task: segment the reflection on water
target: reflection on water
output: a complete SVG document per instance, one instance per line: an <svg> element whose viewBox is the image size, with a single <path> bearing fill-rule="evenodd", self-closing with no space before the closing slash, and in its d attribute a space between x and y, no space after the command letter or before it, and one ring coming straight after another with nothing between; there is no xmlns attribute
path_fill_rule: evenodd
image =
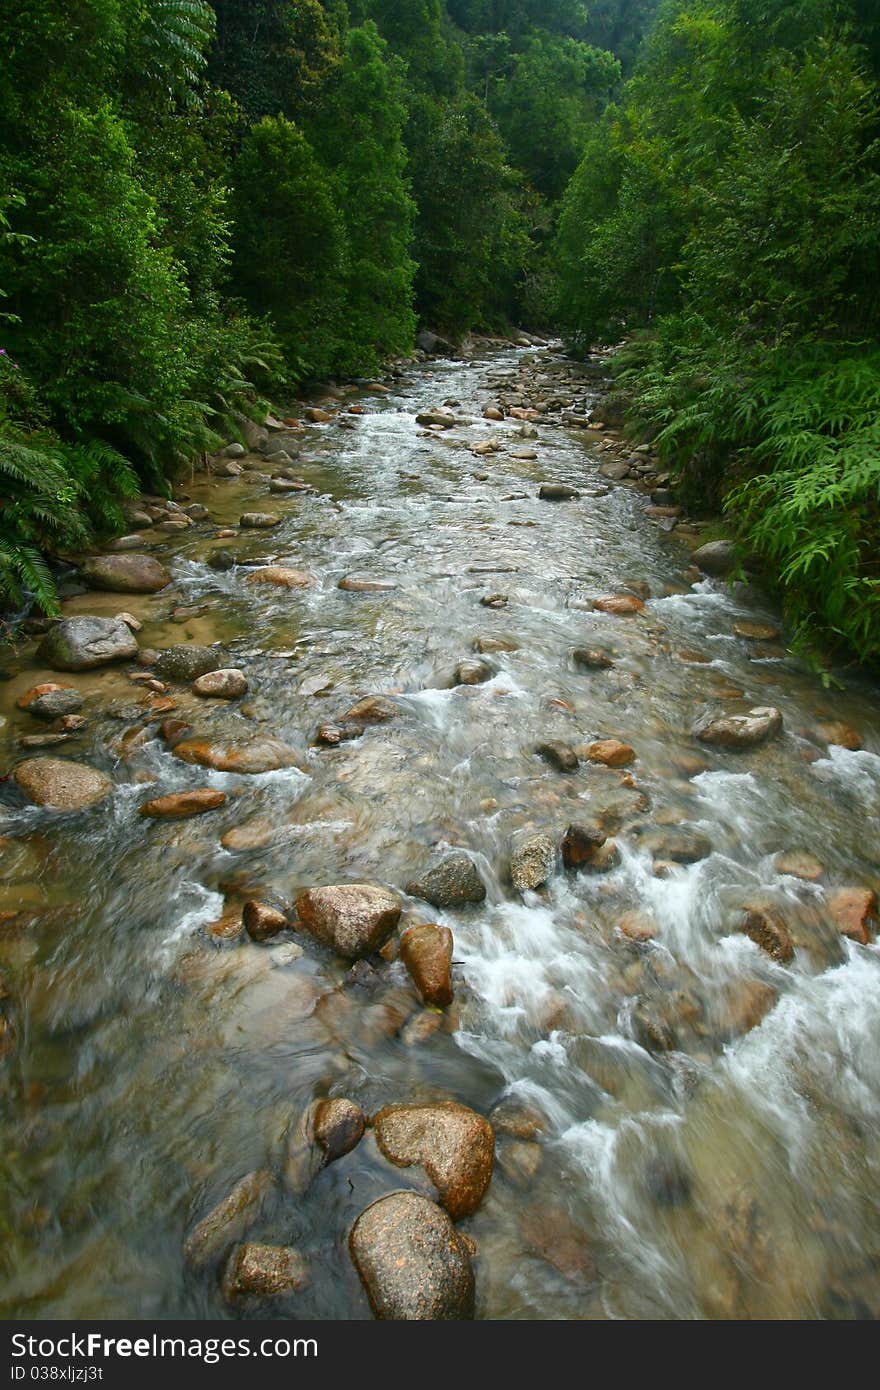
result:
<svg viewBox="0 0 880 1390"><path fill-rule="evenodd" d="M828 914L827 890L877 886L880 858L869 827L880 802L880 718L874 689L854 684L831 696L783 650L735 636L735 620L775 620L759 594L691 578L682 546L650 523L643 493L605 486L585 436L540 425L535 460L472 456L465 445L491 433L512 446L513 427L480 420L498 373L516 370L522 353L483 366L448 364L418 371L395 395L368 398L354 429L311 428L295 465L314 491L281 497L244 478L186 486L221 528L255 508L284 517L277 529L215 540L203 527L161 542L175 587L150 598L91 593L71 600L69 612L134 613L142 646L221 641L251 684L242 704L217 709L175 687L176 713L209 739L276 738L300 752L303 765L249 776L191 767L174 758L122 668L76 676L90 723L70 751L113 775L113 801L65 819L24 807L7 791L0 844L0 968L15 1032L0 1074L4 1317L229 1317L212 1272L188 1270L181 1253L185 1232L248 1171L281 1166L285 1132L314 1095L347 1095L369 1112L388 1102L450 1097L499 1117L497 1170L483 1207L464 1224L477 1242L478 1315L488 1318L850 1317L879 1315L880 949L844 939ZM305 885L368 877L402 890L436 847L469 849L489 889L481 907L439 912L406 898L405 922L442 921L454 930L456 1000L443 1017L425 1014L398 963L357 971L289 931L270 946L216 940L205 928L255 893L286 906ZM370 1137L293 1200L277 1187L252 1236L298 1247L313 1269L295 1315L328 1319L370 1316L345 1246L352 1221L391 1180ZM618 859L604 873L556 874L544 890L515 895L506 874L512 838L528 830L560 836L570 822L598 823L617 841ZM783 738L739 757L695 744L690 726L709 707L735 711L776 704L786 724ZM539 741L581 746L611 736L633 745L637 762L617 771L587 762L563 775L534 755ZM208 784L228 793L222 810L190 821L148 824L137 813L145 797ZM396 700L396 718L336 747L315 747L315 727L376 692ZM780 965L734 929L743 904L759 901L784 914L796 951ZM15 697L42 678L27 649L11 662L2 692L8 767L35 721L15 710ZM473 424L427 438L413 417L452 394ZM291 590L247 583L253 566L271 561L306 571L311 586ZM637 586L648 602L634 619L591 611L590 600ZM481 641L492 679L451 689L453 670ZM857 727L863 749L829 746L816 729L831 718ZM553 505L535 499L540 480L578 484L581 500ZM816 881L776 867L793 850L819 857ZM571 655L582 646L607 651L612 667L586 671ZM350 575L392 586L362 593L338 587ZM206 562L220 546L234 550L235 566L219 571ZM501 1116L532 1116L526 1140ZM619 930L636 915L646 941Z"/></svg>

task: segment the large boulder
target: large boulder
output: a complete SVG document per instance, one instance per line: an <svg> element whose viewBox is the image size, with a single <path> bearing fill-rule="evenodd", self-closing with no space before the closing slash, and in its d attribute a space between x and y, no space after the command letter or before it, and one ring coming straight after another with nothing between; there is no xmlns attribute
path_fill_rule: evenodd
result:
<svg viewBox="0 0 880 1390"><path fill-rule="evenodd" d="M461 1320L473 1318L475 1284L468 1245L447 1216L435 1203L414 1193L400 1192L383 1197L368 1207L357 1220L349 1238L350 1253L377 1320Z"/></svg>
<svg viewBox="0 0 880 1390"><path fill-rule="evenodd" d="M438 1191L438 1200L455 1221L469 1215L478 1208L491 1179L494 1160L494 1132L486 1119L467 1107L451 1101L422 1105L417 1104L389 1105L373 1116L374 1134L382 1152L389 1161L399 1167L421 1166Z"/></svg>
<svg viewBox="0 0 880 1390"><path fill-rule="evenodd" d="M731 751L743 751L751 749L763 743L780 732L782 728L782 716L778 709L771 707L756 707L741 715L715 716L709 713L696 723L693 729L694 736L702 742Z"/></svg>
<svg viewBox="0 0 880 1390"><path fill-rule="evenodd" d="M303 927L320 941L348 959L357 959L375 952L382 946L396 926L401 914L400 898L385 888L371 884L351 883L308 889L296 899L296 909Z"/></svg>
<svg viewBox="0 0 880 1390"><path fill-rule="evenodd" d="M80 576L90 588L125 593L155 593L166 587L172 581L169 571L153 557L145 554L119 553L86 558L79 566Z"/></svg>
<svg viewBox="0 0 880 1390"><path fill-rule="evenodd" d="M708 542L693 551L690 558L693 563L706 574L716 577L725 577L733 571L737 564L736 549L734 542L730 540L718 540Z"/></svg>
<svg viewBox="0 0 880 1390"><path fill-rule="evenodd" d="M134 658L138 651L138 643L129 627L120 619L92 616L81 616L61 620L52 626L40 646L38 656L52 669L68 671L83 671L121 660Z"/></svg>
<svg viewBox="0 0 880 1390"><path fill-rule="evenodd" d="M106 799L113 791L113 783L106 775L87 765L71 761L49 757L36 757L20 763L14 770L13 777L18 787L33 804L55 810L68 811L86 808Z"/></svg>
<svg viewBox="0 0 880 1390"><path fill-rule="evenodd" d="M424 1004L443 1008L453 1000L453 990L451 978L451 965L453 949L453 936L449 927L430 924L412 926L402 934L400 942L400 956Z"/></svg>
<svg viewBox="0 0 880 1390"><path fill-rule="evenodd" d="M407 884L406 892L420 898L439 908L458 907L481 902L486 898L486 888L473 861L468 854L460 850L448 854L421 876Z"/></svg>

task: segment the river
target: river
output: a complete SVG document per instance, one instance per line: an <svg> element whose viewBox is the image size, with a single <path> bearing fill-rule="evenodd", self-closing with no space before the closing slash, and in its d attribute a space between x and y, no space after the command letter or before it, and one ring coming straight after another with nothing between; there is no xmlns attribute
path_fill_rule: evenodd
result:
<svg viewBox="0 0 880 1390"><path fill-rule="evenodd" d="M370 1114L387 1103L453 1099L496 1121L496 1168L486 1198L462 1226L476 1243L477 1317L489 1319L844 1318L880 1316L880 947L842 936L827 906L835 889L876 889L880 875L880 710L876 688L854 673L830 691L778 641L737 636L734 622L781 626L771 599L694 573L682 538L652 517L646 490L606 481L598 433L538 422L536 439L519 437L520 421L482 419L487 404L539 395L542 372L588 409L595 379L550 352L518 349L467 362L433 362L355 398L364 408L301 431L296 465L312 491L279 497L252 476L184 481L186 498L207 505L211 522L144 541L173 571L173 588L151 596L74 593L64 613L134 614L142 647L221 642L250 685L243 701L203 701L172 684L177 715L213 740L273 737L298 750L298 765L248 776L189 766L174 758L123 664L70 678L86 697L87 725L70 752L113 777L112 798L71 816L31 806L7 783L2 804L0 962L13 1041L0 1065L2 1313L5 1318L262 1318L277 1307L229 1308L212 1269L190 1269L182 1253L187 1231L249 1171L282 1169L285 1134L315 1096L348 1096ZM484 904L439 911L404 893L404 922L443 922L453 930L455 1002L441 1013L422 1009L400 961L351 965L292 929L267 942L219 941L205 928L249 895L290 905L301 888L356 879L403 889L434 855L453 847L472 854L488 891ZM411 1169L391 1170L369 1136L293 1198L280 1182L248 1238L295 1246L311 1270L292 1316L338 1320L372 1315L346 1248L352 1222L381 1193L410 1185ZM517 893L508 879L511 844L584 821L602 825L616 846L600 872L554 870L546 886ZM750 752L731 752L698 742L691 728L706 711L741 712L758 705L780 710L782 733ZM17 740L42 728L14 700L38 681L64 678L38 664L31 641L3 660L4 769L23 755ZM201 785L227 791L221 810L186 821L146 823L137 810L145 798ZM334 747L315 744L315 728L376 693L394 700L398 716ZM795 952L776 960L736 927L756 901L785 920ZM305 571L310 587L288 590L247 583L250 565L269 561ZM583 748L610 737L633 747L635 760L619 769L590 761ZM563 773L534 752L548 740L581 749L577 770ZM446 400L464 422L433 436L414 417ZM215 538L250 510L277 512L280 526ZM628 617L593 609L596 598L639 595L645 606ZM480 684L453 685L456 664L476 656L489 665ZM558 503L537 498L542 482L571 483L581 495ZM602 649L614 664L590 670L572 658L575 648ZM860 748L834 743L831 720L857 730ZM389 586L360 592L338 587L350 575ZM205 563L222 546L236 555L227 571ZM478 458L469 446L495 436L502 448Z"/></svg>

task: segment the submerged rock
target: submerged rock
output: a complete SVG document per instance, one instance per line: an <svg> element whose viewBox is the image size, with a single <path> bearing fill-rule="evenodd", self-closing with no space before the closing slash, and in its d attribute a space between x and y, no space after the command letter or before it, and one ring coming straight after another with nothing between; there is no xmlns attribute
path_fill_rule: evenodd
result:
<svg viewBox="0 0 880 1390"><path fill-rule="evenodd" d="M113 792L113 783L105 774L85 764L49 757L37 757L20 762L12 774L15 782L23 793L33 804L55 810L68 811L83 809L106 799Z"/></svg>
<svg viewBox="0 0 880 1390"><path fill-rule="evenodd" d="M248 1297L268 1298L294 1292L309 1282L309 1268L304 1258L294 1248L252 1243L236 1245L230 1255L222 1275L221 1288L224 1299L231 1304Z"/></svg>
<svg viewBox="0 0 880 1390"><path fill-rule="evenodd" d="M38 656L55 670L82 671L136 656L138 652L138 642L125 622L112 618L84 616L64 619L54 624L40 645Z"/></svg>
<svg viewBox="0 0 880 1390"><path fill-rule="evenodd" d="M460 1320L473 1318L475 1285L468 1244L456 1230L447 1214L431 1200L413 1193L401 1192L383 1197L365 1209L356 1222L349 1239L351 1258L365 1288L375 1318L386 1320Z"/></svg>
<svg viewBox="0 0 880 1390"><path fill-rule="evenodd" d="M635 753L632 747L612 738L592 742L588 748L588 756L590 761L612 768L626 766L635 760Z"/></svg>
<svg viewBox="0 0 880 1390"><path fill-rule="evenodd" d="M473 1213L480 1204L491 1179L494 1160L494 1132L486 1119L465 1106L450 1101L424 1105L390 1105L379 1111L373 1118L373 1129L381 1151L390 1162L400 1167L415 1165L422 1167L438 1191L439 1200L455 1221Z"/></svg>
<svg viewBox="0 0 880 1390"><path fill-rule="evenodd" d="M539 487L538 496L540 500L560 501L576 499L580 497L580 492L572 486L560 483L545 483Z"/></svg>
<svg viewBox="0 0 880 1390"><path fill-rule="evenodd" d="M270 737L258 738L242 743L230 744L199 737L186 737L173 745L174 756L189 764L204 766L220 771L251 775L293 767L303 771L303 758L298 752L279 740Z"/></svg>
<svg viewBox="0 0 880 1390"><path fill-rule="evenodd" d="M181 819L201 814L221 807L226 802L226 794L218 789L203 788L174 793L147 801L139 809L139 814L145 817L160 819Z"/></svg>
<svg viewBox="0 0 880 1390"><path fill-rule="evenodd" d="M439 908L449 908L482 902L486 896L486 888L473 861L468 854L462 851L455 851L447 855L425 873L407 885L406 892L422 899Z"/></svg>
<svg viewBox="0 0 880 1390"><path fill-rule="evenodd" d="M424 1003L442 1008L451 1003L453 998L453 990L451 978L451 965L453 950L453 936L451 930L445 926L426 924L411 927L402 934L400 942L400 956Z"/></svg>
<svg viewBox="0 0 880 1390"><path fill-rule="evenodd" d="M311 587L312 577L303 571L285 566L272 565L263 567L249 574L244 581L249 585L268 585L290 589L299 589Z"/></svg>
<svg viewBox="0 0 880 1390"><path fill-rule="evenodd" d="M240 1240L248 1228L258 1217L263 1204L273 1185L272 1175L266 1170L257 1170L243 1177L222 1201L216 1206L198 1223L184 1243L184 1255L188 1263L195 1268L200 1268L220 1257L228 1246Z"/></svg>
<svg viewBox="0 0 880 1390"><path fill-rule="evenodd" d="M563 864L566 869L575 870L589 866L596 860L598 853L606 843L607 837L598 827L586 825L570 824L564 834L561 847Z"/></svg>
<svg viewBox="0 0 880 1390"><path fill-rule="evenodd" d="M545 761L558 770L564 772L572 772L577 770L579 766L579 760L574 750L566 744L556 741L552 741L537 745L535 751Z"/></svg>
<svg viewBox="0 0 880 1390"><path fill-rule="evenodd" d="M276 935L287 927L288 923L285 913L264 902L253 899L245 903L242 914L243 926L253 941L261 942Z"/></svg>
<svg viewBox="0 0 880 1390"><path fill-rule="evenodd" d="M844 887L834 890L828 894L828 909L841 934L862 945L868 945L880 925L878 921L878 901L876 893L869 889Z"/></svg>
<svg viewBox="0 0 880 1390"><path fill-rule="evenodd" d="M458 663L453 674L453 686L466 685L477 685L492 679L494 672L492 668L488 663L471 659L467 659Z"/></svg>
<svg viewBox="0 0 880 1390"><path fill-rule="evenodd" d="M782 965L791 961L794 955L794 945L787 924L779 911L774 906L746 906L738 928L773 959Z"/></svg>
<svg viewBox="0 0 880 1390"><path fill-rule="evenodd" d="M202 675L221 668L225 655L220 649L196 644L180 643L161 650L154 664L156 672L164 679L189 684Z"/></svg>
<svg viewBox="0 0 880 1390"><path fill-rule="evenodd" d="M401 911L400 899L386 888L374 885L353 883L328 886L306 890L296 899L296 909L303 927L320 941L348 959L356 959L376 952L397 925Z"/></svg>

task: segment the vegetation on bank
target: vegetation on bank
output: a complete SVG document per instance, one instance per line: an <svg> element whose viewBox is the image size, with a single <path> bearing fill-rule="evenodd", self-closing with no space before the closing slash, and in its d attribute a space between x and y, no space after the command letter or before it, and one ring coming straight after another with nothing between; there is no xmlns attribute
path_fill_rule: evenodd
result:
<svg viewBox="0 0 880 1390"><path fill-rule="evenodd" d="M723 510L744 548L780 587L796 631L874 663L880 659L880 273L880 21L870 0L665 0L632 78L590 133L583 159L564 196L558 240L561 315L575 343L630 341L618 358L620 381L632 397L632 427L651 431L689 506Z"/></svg>
<svg viewBox="0 0 880 1390"><path fill-rule="evenodd" d="M171 477L307 379L374 374L387 359L411 351L418 321L453 339L475 328L561 325L574 349L628 340L617 360L636 430L654 435L689 507L725 511L745 547L781 586L794 625L874 662L880 657L880 504L878 295L880 291L880 23L870 0L154 0L11 0L0 19L0 604L16 607L32 595L47 613L55 607L49 557L119 528L120 501L140 487L164 491Z"/></svg>

